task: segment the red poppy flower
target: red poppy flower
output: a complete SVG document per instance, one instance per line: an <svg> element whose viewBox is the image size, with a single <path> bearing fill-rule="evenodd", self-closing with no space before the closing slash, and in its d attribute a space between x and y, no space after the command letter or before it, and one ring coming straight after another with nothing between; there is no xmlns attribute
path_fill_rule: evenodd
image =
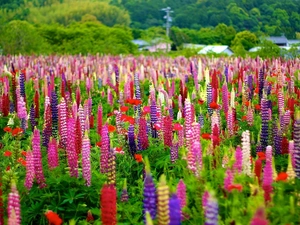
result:
<svg viewBox="0 0 300 225"><path fill-rule="evenodd" d="M11 128L7 126L3 129L5 132L12 132L12 128Z"/></svg>
<svg viewBox="0 0 300 225"><path fill-rule="evenodd" d="M129 108L130 107L125 106L121 106L120 109L121 112L127 112Z"/></svg>
<svg viewBox="0 0 300 225"><path fill-rule="evenodd" d="M153 127L155 130L160 130L162 127L160 123L155 123Z"/></svg>
<svg viewBox="0 0 300 225"><path fill-rule="evenodd" d="M198 102L200 105L204 104L204 100L200 99L199 98Z"/></svg>
<svg viewBox="0 0 300 225"><path fill-rule="evenodd" d="M246 121L247 120L247 116L245 114L242 118L242 121Z"/></svg>
<svg viewBox="0 0 300 225"><path fill-rule="evenodd" d="M108 130L110 133L115 131L116 129L116 127L112 125L108 125Z"/></svg>
<svg viewBox="0 0 300 225"><path fill-rule="evenodd" d="M24 158L20 157L17 161L18 162L24 166L26 166L26 162Z"/></svg>
<svg viewBox="0 0 300 225"><path fill-rule="evenodd" d="M134 125L135 121L135 119L133 117L129 116L123 114L121 117L121 121L125 122L129 122L130 124Z"/></svg>
<svg viewBox="0 0 300 225"><path fill-rule="evenodd" d="M201 135L203 139L210 140L211 139L211 135L208 133L204 133Z"/></svg>
<svg viewBox="0 0 300 225"><path fill-rule="evenodd" d="M145 115L149 113L150 113L151 109L150 110L150 106L145 106L143 109L143 115Z"/></svg>
<svg viewBox="0 0 300 225"><path fill-rule="evenodd" d="M116 147L116 150L117 152L121 152L122 151L122 147Z"/></svg>
<svg viewBox="0 0 300 225"><path fill-rule="evenodd" d="M264 152L258 152L257 154L259 158L259 159L263 161L264 160L266 160L266 157Z"/></svg>
<svg viewBox="0 0 300 225"><path fill-rule="evenodd" d="M22 149L21 154L26 157L27 152L23 150Z"/></svg>
<svg viewBox="0 0 300 225"><path fill-rule="evenodd" d="M128 99L124 102L131 104L131 105L135 105L136 106L141 104L143 102L141 100L137 99Z"/></svg>
<svg viewBox="0 0 300 225"><path fill-rule="evenodd" d="M45 215L47 218L50 224L51 225L61 225L63 222L61 218L60 218L58 214L50 210L48 210L45 214Z"/></svg>
<svg viewBox="0 0 300 225"><path fill-rule="evenodd" d="M261 106L258 104L256 104L255 107L256 110L261 110Z"/></svg>
<svg viewBox="0 0 300 225"><path fill-rule="evenodd" d="M229 185L228 189L229 187L229 191L236 190L238 190L240 193L243 189L243 186L240 184L233 184Z"/></svg>
<svg viewBox="0 0 300 225"><path fill-rule="evenodd" d="M277 181L286 181L288 177L288 174L285 172L280 172L277 177L276 180Z"/></svg>
<svg viewBox="0 0 300 225"><path fill-rule="evenodd" d="M210 103L209 107L212 109L218 109L219 106L218 105L216 102L211 102L213 103Z"/></svg>
<svg viewBox="0 0 300 225"><path fill-rule="evenodd" d="M183 129L183 126L181 124L177 123L174 124L174 129L175 131L179 131Z"/></svg>
<svg viewBox="0 0 300 225"><path fill-rule="evenodd" d="M18 128L13 129L12 131L12 135L15 136L16 136L23 133L23 132L22 128L16 127Z"/></svg>
<svg viewBox="0 0 300 225"><path fill-rule="evenodd" d="M12 152L8 151L5 151L4 154L4 156L9 157L12 155Z"/></svg>
<svg viewBox="0 0 300 225"><path fill-rule="evenodd" d="M143 161L142 155L140 154L134 154L134 156L135 160L139 163Z"/></svg>
<svg viewBox="0 0 300 225"><path fill-rule="evenodd" d="M98 147L101 147L101 141L100 141L96 143L97 148Z"/></svg>

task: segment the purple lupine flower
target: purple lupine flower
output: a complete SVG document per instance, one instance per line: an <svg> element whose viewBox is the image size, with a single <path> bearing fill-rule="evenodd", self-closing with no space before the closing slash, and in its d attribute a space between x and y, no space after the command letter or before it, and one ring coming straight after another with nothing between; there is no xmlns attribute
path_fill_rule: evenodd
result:
<svg viewBox="0 0 300 225"><path fill-rule="evenodd" d="M143 211L144 217L146 212L147 210L150 214L152 219L155 219L156 217L156 208L157 200L155 184L154 183L151 174L146 172L146 174L144 182L144 186L143 197L144 195L143 204Z"/></svg>
<svg viewBox="0 0 300 225"><path fill-rule="evenodd" d="M248 85L249 92L248 99L251 100L252 100L254 94L253 83L253 77L251 73L248 77L247 81Z"/></svg>
<svg viewBox="0 0 300 225"><path fill-rule="evenodd" d="M130 151L130 152L132 155L132 156L136 153L137 149L134 135L134 126L131 124L128 129L128 140Z"/></svg>
<svg viewBox="0 0 300 225"><path fill-rule="evenodd" d="M170 220L169 225L180 225L181 223L181 212L180 199L175 195L177 194L173 194L169 200L169 216Z"/></svg>
<svg viewBox="0 0 300 225"><path fill-rule="evenodd" d="M147 131L147 122L145 118L140 118L139 123L138 141L138 149L140 150L144 150L148 148L149 146Z"/></svg>
<svg viewBox="0 0 300 225"><path fill-rule="evenodd" d="M201 128L203 128L204 124L204 117L202 113L200 113L198 119L198 123L199 123Z"/></svg>
<svg viewBox="0 0 300 225"><path fill-rule="evenodd" d="M23 97L24 101L26 101L26 97L25 86L25 75L24 73L20 73L19 78L20 92L20 96Z"/></svg>
<svg viewBox="0 0 300 225"><path fill-rule="evenodd" d="M68 135L66 151L67 155L68 166L70 170L70 176L78 177L78 157L76 152L75 143L75 119L71 117L69 117L67 123Z"/></svg>
<svg viewBox="0 0 300 225"><path fill-rule="evenodd" d="M212 196L210 195L208 199L207 204L205 208L205 225L218 225L218 213L219 209L217 200Z"/></svg>
<svg viewBox="0 0 300 225"><path fill-rule="evenodd" d="M33 155L34 165L35 176L38 184L40 188L44 188L46 185L44 176L43 172L42 161L41 149L40 144L40 134L39 130L35 128L33 135L32 142Z"/></svg>
<svg viewBox="0 0 300 225"><path fill-rule="evenodd" d="M100 161L101 173L106 173L108 168L108 160L110 148L110 141L108 129L108 125L106 123L106 125L102 127L102 131L101 138L102 136L101 143L101 157Z"/></svg>
<svg viewBox="0 0 300 225"><path fill-rule="evenodd" d="M33 133L34 128L37 124L35 118L35 111L33 103L30 108L30 116L29 114L30 118L30 122L32 131Z"/></svg>
<svg viewBox="0 0 300 225"><path fill-rule="evenodd" d="M228 112L229 106L228 94L228 90L227 83L224 83L222 87L222 106L225 113L226 114Z"/></svg>
<svg viewBox="0 0 300 225"><path fill-rule="evenodd" d="M229 192L230 191L229 187L233 182L233 174L230 168L227 168L226 173L224 180L224 189Z"/></svg>
<svg viewBox="0 0 300 225"><path fill-rule="evenodd" d="M264 197L266 202L269 202L271 199L272 185L273 180L272 175L273 174L272 167L272 148L271 146L267 146L266 151L266 164L264 168L263 181L263 185L262 185L264 192Z"/></svg>
<svg viewBox="0 0 300 225"><path fill-rule="evenodd" d="M156 129L153 128L154 124L156 124L158 120L157 115L157 108L155 99L152 99L150 107L150 115L151 121L152 137L157 138L157 133Z"/></svg>
<svg viewBox="0 0 300 225"><path fill-rule="evenodd" d="M87 186L90 186L91 184L91 170L90 153L90 140L88 136L87 132L86 132L82 141L82 174L83 178L85 181Z"/></svg>
<svg viewBox="0 0 300 225"><path fill-rule="evenodd" d="M137 73L135 73L134 76L135 93L135 98L139 100L141 100L141 92L140 87L139 74ZM141 106L140 104L134 107L134 111L137 112L137 119L139 119L141 115Z"/></svg>
<svg viewBox="0 0 300 225"><path fill-rule="evenodd" d="M242 165L243 159L243 155L242 150L240 146L237 146L235 154L235 162L233 167L236 172L240 173L242 172L243 164Z"/></svg>
<svg viewBox="0 0 300 225"><path fill-rule="evenodd" d="M294 161L295 167L294 167L296 175L297 178L300 179L300 116L298 111L295 118L294 127L294 152L293 150Z"/></svg>
<svg viewBox="0 0 300 225"><path fill-rule="evenodd" d="M171 162L174 163L178 158L178 149L179 147L178 142L176 143L171 146L170 153Z"/></svg>
<svg viewBox="0 0 300 225"><path fill-rule="evenodd" d="M260 69L258 77L259 89L259 100L260 102L263 96L263 89L265 80L264 77L264 68L262 69Z"/></svg>
<svg viewBox="0 0 300 225"><path fill-rule="evenodd" d="M192 109L190 100L187 98L185 102L184 110L185 116L185 125L184 123L185 131L186 143L188 151L191 151L192 149L193 133L191 129L193 121L192 114Z"/></svg>
<svg viewBox="0 0 300 225"><path fill-rule="evenodd" d="M121 202L128 202L128 197L129 199L127 188L127 180L125 179L121 195Z"/></svg>
<svg viewBox="0 0 300 225"><path fill-rule="evenodd" d="M42 135L42 142L43 146L47 147L48 149L48 145L52 131L52 124L51 113L51 109L50 105L47 105L46 107L44 119L45 119L44 127Z"/></svg>
<svg viewBox="0 0 300 225"><path fill-rule="evenodd" d="M181 216L181 220L184 220L186 216L184 215L183 210L187 205L186 187L186 186L183 180L181 178L177 186L177 190L176 195L177 193L178 198L180 201Z"/></svg>
<svg viewBox="0 0 300 225"><path fill-rule="evenodd" d="M48 161L49 169L53 169L57 167L59 165L58 150L57 142L55 138L51 138L48 146Z"/></svg>
<svg viewBox="0 0 300 225"><path fill-rule="evenodd" d="M28 192L31 188L33 184L34 180L35 172L35 168L33 155L32 151L27 151L26 154L26 176L24 186L27 188Z"/></svg>
<svg viewBox="0 0 300 225"><path fill-rule="evenodd" d="M163 118L163 135L164 145L170 147L172 146L172 134L173 136L172 129L172 120L170 116L167 116Z"/></svg>
<svg viewBox="0 0 300 225"><path fill-rule="evenodd" d="M274 140L275 154L277 155L281 154L282 150L282 141L283 135L281 130L280 127L277 129L277 133L275 135Z"/></svg>
<svg viewBox="0 0 300 225"><path fill-rule="evenodd" d="M268 129L269 129L268 125L269 115L268 105L268 101L264 96L261 101L261 113L262 123L261 130L261 134L260 138L262 147L265 149L268 143Z"/></svg>
<svg viewBox="0 0 300 225"><path fill-rule="evenodd" d="M57 95L55 91L52 91L51 94L51 109L52 131L52 136L56 138L58 137L58 100Z"/></svg>
<svg viewBox="0 0 300 225"><path fill-rule="evenodd" d="M13 221L17 223L12 223L15 225L20 225L21 223L21 212L20 201L20 197L15 183L13 180L11 187L11 191L8 195L8 205L7 209L8 217L9 222ZM14 216L13 220L9 219ZM16 215L13 215L14 214Z"/></svg>

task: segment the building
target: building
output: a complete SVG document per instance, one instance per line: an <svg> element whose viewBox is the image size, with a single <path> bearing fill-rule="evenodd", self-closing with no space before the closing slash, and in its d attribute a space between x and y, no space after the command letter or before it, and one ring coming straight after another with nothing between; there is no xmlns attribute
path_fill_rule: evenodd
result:
<svg viewBox="0 0 300 225"><path fill-rule="evenodd" d="M272 41L272 42L278 46L283 46L281 47L285 46L288 47L288 39L283 35L281 36L271 36L266 38L266 40Z"/></svg>
<svg viewBox="0 0 300 225"><path fill-rule="evenodd" d="M232 56L234 54L232 50L228 47L230 46L224 45L208 45L206 46L197 53L200 54L207 54L211 53L216 54L225 54L229 56Z"/></svg>

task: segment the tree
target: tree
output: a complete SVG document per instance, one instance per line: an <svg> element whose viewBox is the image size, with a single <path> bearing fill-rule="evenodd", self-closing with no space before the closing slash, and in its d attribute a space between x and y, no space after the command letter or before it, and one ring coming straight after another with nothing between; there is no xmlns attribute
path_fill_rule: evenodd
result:
<svg viewBox="0 0 300 225"><path fill-rule="evenodd" d="M242 45L246 51L253 47L258 43L258 40L255 34L250 32L251 31L243 31L238 33L237 33L233 41L232 42L232 47L235 48L237 46Z"/></svg>

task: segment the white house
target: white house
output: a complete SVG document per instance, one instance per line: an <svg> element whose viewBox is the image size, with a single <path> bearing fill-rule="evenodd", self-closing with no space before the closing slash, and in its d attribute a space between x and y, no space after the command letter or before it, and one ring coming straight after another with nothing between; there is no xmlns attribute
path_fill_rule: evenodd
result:
<svg viewBox="0 0 300 225"><path fill-rule="evenodd" d="M211 53L220 54L227 54L229 56L233 55L233 51L228 47L230 46L224 45L208 45L206 46L197 53L200 54L207 54Z"/></svg>

